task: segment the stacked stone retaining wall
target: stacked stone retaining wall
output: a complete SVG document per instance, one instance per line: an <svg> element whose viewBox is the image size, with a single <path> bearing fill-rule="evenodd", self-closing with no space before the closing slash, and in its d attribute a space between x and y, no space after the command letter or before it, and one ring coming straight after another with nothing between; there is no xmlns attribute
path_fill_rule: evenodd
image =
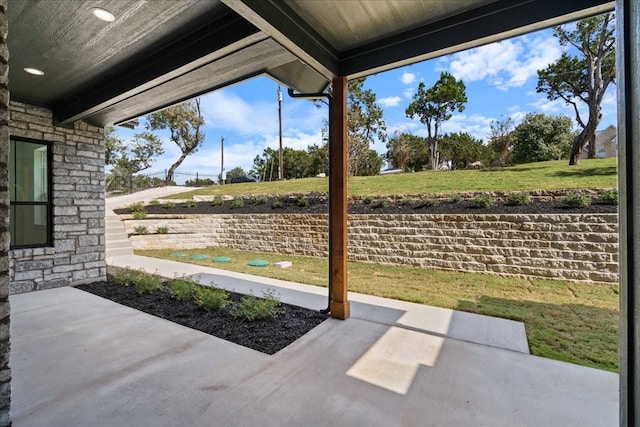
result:
<svg viewBox="0 0 640 427"><path fill-rule="evenodd" d="M604 283L618 283L618 223L616 214L472 215L413 215L349 215L348 226L349 260L395 265L407 265L447 270L468 271L502 275ZM145 220L126 219L125 224L135 249L194 248L217 247L295 255L327 257L328 215L284 214L262 215L191 215L173 216L151 215ZM136 235L136 227L145 227L149 235ZM166 227L169 234L154 234L159 227Z"/></svg>

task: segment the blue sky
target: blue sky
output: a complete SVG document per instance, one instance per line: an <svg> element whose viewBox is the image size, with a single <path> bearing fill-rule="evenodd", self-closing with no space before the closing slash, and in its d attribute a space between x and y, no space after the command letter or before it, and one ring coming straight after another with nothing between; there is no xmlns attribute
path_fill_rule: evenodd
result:
<svg viewBox="0 0 640 427"><path fill-rule="evenodd" d="M468 102L463 113L457 113L441 127L443 132L466 132L484 141L488 140L491 122L510 117L518 124L528 112L540 112L548 114L564 114L574 119L573 109L560 101L549 101L544 94L536 94L537 71L555 61L565 48L559 45L549 29L366 77L365 87L376 92L378 103L382 106L389 137L396 131L403 131L426 137L426 128L416 119L407 118L404 112L420 82L424 81L428 88L438 79L441 71L448 71L466 84ZM205 144L199 151L185 160L177 172L216 175L221 171L220 138L225 137L224 163L226 172L237 165L248 171L251 167L255 156L261 154L265 147L278 148L278 125L277 82L263 76L202 96L201 107L205 121ZM283 146L304 150L308 145L320 143L323 121L327 116L326 108L318 109L309 101L289 98L283 86ZM168 134L159 134L165 142L165 153L147 172L159 171L169 167L179 156L179 149L168 140ZM599 129L603 129L616 121L615 85L611 85L602 105L603 117ZM117 127L117 135L125 141L144 126L143 119L139 128L132 131ZM373 147L382 155L386 150L384 142L376 141Z"/></svg>

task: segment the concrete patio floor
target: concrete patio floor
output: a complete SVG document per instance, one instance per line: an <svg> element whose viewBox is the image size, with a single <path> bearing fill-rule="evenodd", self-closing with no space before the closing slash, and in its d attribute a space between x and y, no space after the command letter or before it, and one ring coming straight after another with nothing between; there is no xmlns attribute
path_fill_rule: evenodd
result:
<svg viewBox="0 0 640 427"><path fill-rule="evenodd" d="M134 310L73 288L61 288L11 296L13 426L489 426L613 426L618 424L618 375L529 355L522 323L351 293L352 317L344 322L330 319L282 351L269 356ZM326 289L150 258L132 256L110 258L110 264L141 267L167 275L188 274L236 291L276 289L284 301L312 308L326 307Z"/></svg>

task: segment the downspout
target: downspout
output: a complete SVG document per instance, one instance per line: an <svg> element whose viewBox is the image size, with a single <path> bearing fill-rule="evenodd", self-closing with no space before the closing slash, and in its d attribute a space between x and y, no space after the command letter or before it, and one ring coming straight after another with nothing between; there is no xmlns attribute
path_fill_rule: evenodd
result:
<svg viewBox="0 0 640 427"><path fill-rule="evenodd" d="M328 118L329 134L329 144L331 144L333 140L332 135L332 128L331 124L332 110L331 94L323 92L317 93L295 93L293 89L288 88L288 95L293 98L302 98L306 99L321 98L326 98L328 101L328 112L329 120ZM331 313L330 312L332 297L332 283L331 274L329 274L328 291L328 304L326 309L320 310L320 313L325 314ZM329 215L329 230L333 229L332 228L332 215Z"/></svg>

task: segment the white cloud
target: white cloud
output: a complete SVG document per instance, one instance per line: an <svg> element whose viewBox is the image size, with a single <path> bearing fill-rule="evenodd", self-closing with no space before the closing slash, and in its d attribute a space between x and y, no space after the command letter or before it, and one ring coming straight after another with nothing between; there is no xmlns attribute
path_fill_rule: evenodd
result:
<svg viewBox="0 0 640 427"><path fill-rule="evenodd" d="M480 81L490 78L491 85L505 91L512 87L520 87L531 78L536 76L537 69L542 69L559 58L562 52L560 45L554 37L548 33L537 37L527 36L505 40L454 54L439 60L438 67L442 70L448 69L455 77L467 82Z"/></svg>
<svg viewBox="0 0 640 427"><path fill-rule="evenodd" d="M409 87L405 89L404 88L403 95L406 99L410 99L412 98L415 91L415 88L413 87Z"/></svg>
<svg viewBox="0 0 640 427"><path fill-rule="evenodd" d="M408 85L413 84L416 80L416 75L413 73L408 72L404 72L401 77L400 79L403 84Z"/></svg>
<svg viewBox="0 0 640 427"><path fill-rule="evenodd" d="M378 102L384 107L394 107L398 106L402 98L401 98L397 96L391 96L393 97L388 97L379 99Z"/></svg>
<svg viewBox="0 0 640 427"><path fill-rule="evenodd" d="M473 114L469 115L463 114L454 115L453 117L442 124L442 133L466 132L475 138L485 141L487 140L490 133L490 123L495 119L478 114Z"/></svg>

